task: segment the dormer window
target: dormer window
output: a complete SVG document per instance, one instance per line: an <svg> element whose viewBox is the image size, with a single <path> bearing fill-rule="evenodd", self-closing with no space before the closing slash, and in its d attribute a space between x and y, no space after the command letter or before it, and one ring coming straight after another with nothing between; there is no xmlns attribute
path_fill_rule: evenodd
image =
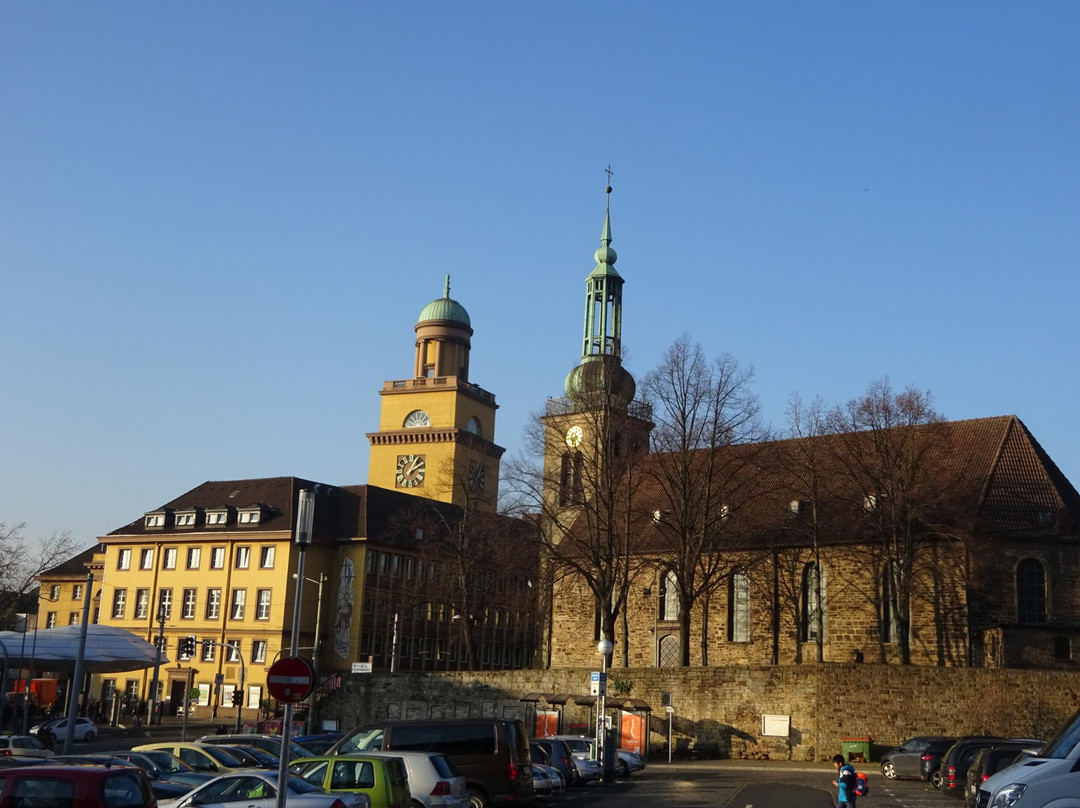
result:
<svg viewBox="0 0 1080 808"><path fill-rule="evenodd" d="M175 517L175 527L194 527L196 520L196 514L194 510L188 511L178 512Z"/></svg>
<svg viewBox="0 0 1080 808"><path fill-rule="evenodd" d="M809 504L804 500L794 499L789 502L789 509L791 513L797 515L805 512Z"/></svg>
<svg viewBox="0 0 1080 808"><path fill-rule="evenodd" d="M877 509L878 501L878 495L874 494L869 494L864 497L864 502L863 504L864 510L871 512Z"/></svg>
<svg viewBox="0 0 1080 808"><path fill-rule="evenodd" d="M726 504L721 504L720 511L720 516L721 520L726 520L730 517L731 511L729 505L725 503Z"/></svg>
<svg viewBox="0 0 1080 808"><path fill-rule="evenodd" d="M260 523L262 514L261 508L247 508L239 511L238 520L240 525L255 525Z"/></svg>
<svg viewBox="0 0 1080 808"><path fill-rule="evenodd" d="M217 509L215 510L208 510L206 513L206 524L219 526L227 524L228 520L228 509Z"/></svg>
<svg viewBox="0 0 1080 808"><path fill-rule="evenodd" d="M161 529L165 527L166 515L164 511L159 511L145 514L144 525L147 528L152 528Z"/></svg>
<svg viewBox="0 0 1080 808"><path fill-rule="evenodd" d="M1046 510L1040 510L1037 514L1037 522L1040 527L1052 527L1054 524L1054 515L1052 511Z"/></svg>

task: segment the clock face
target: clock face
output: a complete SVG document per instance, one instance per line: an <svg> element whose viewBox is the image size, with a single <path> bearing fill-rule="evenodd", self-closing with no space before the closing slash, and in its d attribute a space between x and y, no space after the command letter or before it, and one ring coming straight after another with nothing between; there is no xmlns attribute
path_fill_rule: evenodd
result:
<svg viewBox="0 0 1080 808"><path fill-rule="evenodd" d="M486 471L485 466L473 460L470 464L468 474L468 483L470 491L478 494L483 493L485 485Z"/></svg>
<svg viewBox="0 0 1080 808"><path fill-rule="evenodd" d="M417 427L431 427L431 421L429 416L424 410L414 410L407 415L403 424L404 428Z"/></svg>
<svg viewBox="0 0 1080 808"><path fill-rule="evenodd" d="M566 444L572 448L577 447L581 443L583 436L583 429L579 426L573 426L568 429L565 439Z"/></svg>
<svg viewBox="0 0 1080 808"><path fill-rule="evenodd" d="M396 483L398 487L409 488L416 487L422 484L426 473L425 455L399 455L396 468Z"/></svg>

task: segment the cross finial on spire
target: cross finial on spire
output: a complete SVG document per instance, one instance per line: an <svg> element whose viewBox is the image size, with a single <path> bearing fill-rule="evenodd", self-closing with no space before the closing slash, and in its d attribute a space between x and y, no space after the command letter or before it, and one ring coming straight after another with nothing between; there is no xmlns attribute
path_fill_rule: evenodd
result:
<svg viewBox="0 0 1080 808"><path fill-rule="evenodd" d="M450 275L446 274L445 278L444 291L444 298L449 299L450 295Z"/></svg>
<svg viewBox="0 0 1080 808"><path fill-rule="evenodd" d="M606 188L606 194L610 195L612 191L611 184L611 178L614 174L609 163L605 171L607 175L608 182Z"/></svg>

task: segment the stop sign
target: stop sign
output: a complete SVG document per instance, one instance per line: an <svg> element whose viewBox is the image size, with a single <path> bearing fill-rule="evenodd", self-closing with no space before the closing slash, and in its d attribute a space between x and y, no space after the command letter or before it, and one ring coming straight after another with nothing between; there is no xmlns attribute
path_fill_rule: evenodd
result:
<svg viewBox="0 0 1080 808"><path fill-rule="evenodd" d="M293 703L298 702L306 698L313 688L315 674L311 665L307 660L297 657L283 657L274 662L269 669L267 675L267 687L271 695L280 702Z"/></svg>

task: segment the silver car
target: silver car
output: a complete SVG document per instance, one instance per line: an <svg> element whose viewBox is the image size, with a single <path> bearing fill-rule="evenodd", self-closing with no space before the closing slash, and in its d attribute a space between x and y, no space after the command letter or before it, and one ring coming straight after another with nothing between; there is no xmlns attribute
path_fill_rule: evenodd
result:
<svg viewBox="0 0 1080 808"><path fill-rule="evenodd" d="M201 808L276 808L278 772L248 771L222 775L207 782L179 798L158 801L158 808L187 808L192 805ZM347 808L371 808L371 800L367 794L349 793L331 794L298 777L288 777L286 801L290 808L333 808L344 803Z"/></svg>

